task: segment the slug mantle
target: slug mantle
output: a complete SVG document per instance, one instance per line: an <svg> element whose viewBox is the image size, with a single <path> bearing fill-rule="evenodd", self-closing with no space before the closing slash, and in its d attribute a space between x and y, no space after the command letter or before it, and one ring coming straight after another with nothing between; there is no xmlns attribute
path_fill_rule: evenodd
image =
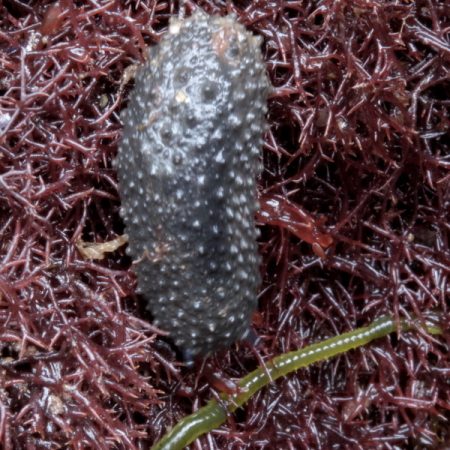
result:
<svg viewBox="0 0 450 450"><path fill-rule="evenodd" d="M189 358L196 354L205 354L230 344L247 333L252 312L256 306L256 296L260 279L254 215L258 206L256 194L256 179L261 169L259 158L265 124L266 102L269 85L260 49L261 38L254 36L231 17L212 17L197 13L185 21L173 20L160 44L150 49L148 60L138 73L128 107L122 114L124 129L116 163L122 206L121 211L129 238L129 253L138 262L135 266L139 288L158 326L167 331Z"/></svg>

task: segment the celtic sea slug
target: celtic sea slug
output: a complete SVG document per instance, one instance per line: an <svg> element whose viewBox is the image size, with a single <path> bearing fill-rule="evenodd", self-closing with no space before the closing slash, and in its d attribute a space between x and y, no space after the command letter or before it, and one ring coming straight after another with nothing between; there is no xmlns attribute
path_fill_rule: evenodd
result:
<svg viewBox="0 0 450 450"><path fill-rule="evenodd" d="M146 63L138 73L128 106L122 115L124 130L116 161L122 205L121 212L129 238L129 253L137 262L135 266L139 289L160 328L169 331L174 341L188 355L205 354L230 344L246 334L255 305L260 279L254 215L257 208L256 178L261 169L259 156L265 124L266 103L269 86L260 49L261 39L253 35L231 17L213 17L197 13L185 21L172 20L168 31L159 44L151 49Z"/></svg>

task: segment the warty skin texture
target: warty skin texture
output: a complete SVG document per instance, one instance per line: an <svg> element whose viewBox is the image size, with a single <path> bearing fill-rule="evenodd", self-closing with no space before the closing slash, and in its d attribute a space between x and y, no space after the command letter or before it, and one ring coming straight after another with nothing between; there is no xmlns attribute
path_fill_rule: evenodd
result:
<svg viewBox="0 0 450 450"><path fill-rule="evenodd" d="M232 17L213 17L198 13L185 21L173 20L160 44L150 49L147 63L140 70L127 108L122 115L124 127L123 136L116 161L122 205L121 212L129 239L129 253L137 262L135 266L139 289L160 328L168 331L176 344L181 347L188 359L197 354L205 354L229 345L246 334L256 302L260 279L254 215L258 206L256 198L256 178L261 169L259 157L264 129L268 83L260 50L261 40L249 32Z"/></svg>

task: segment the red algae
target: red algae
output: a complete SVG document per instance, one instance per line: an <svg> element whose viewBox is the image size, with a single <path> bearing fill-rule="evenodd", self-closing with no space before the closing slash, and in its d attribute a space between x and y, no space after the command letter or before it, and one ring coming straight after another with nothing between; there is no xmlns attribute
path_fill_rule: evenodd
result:
<svg viewBox="0 0 450 450"><path fill-rule="evenodd" d="M235 13L239 21L262 38L268 74L274 87L269 103L269 122L263 154L264 171L259 182L262 206L259 215L264 284L254 325L260 337L259 356L245 343L217 353L191 370L180 365L175 348L152 323L139 302L129 259L122 248L90 262L76 249L79 242L106 242L123 234L113 161L121 133L119 113L126 105L129 86L122 86L127 67L144 60L147 46L156 43L179 8L176 1L118 1L60 2L4 0L0 5L0 439L5 450L20 448L148 448L165 430L232 383L269 358L361 326L390 311L400 319L436 310L446 325L449 321L449 248L450 8L444 1L287 1L283 2L185 1L183 11L190 15L197 6L212 14ZM416 332L395 335L280 380L258 393L221 428L198 440L194 448L224 449L317 448L355 449L444 448L450 441L449 326L441 338Z"/></svg>
<svg viewBox="0 0 450 450"><path fill-rule="evenodd" d="M333 243L333 239L330 235L320 232L320 228L323 224L323 220L316 219L306 212L298 205L290 202L287 198L277 195L269 197L260 197L260 211L256 214L261 225L267 225L277 226L285 229L294 235L314 246L315 252L319 251L321 256L325 256L324 249L328 247Z"/></svg>

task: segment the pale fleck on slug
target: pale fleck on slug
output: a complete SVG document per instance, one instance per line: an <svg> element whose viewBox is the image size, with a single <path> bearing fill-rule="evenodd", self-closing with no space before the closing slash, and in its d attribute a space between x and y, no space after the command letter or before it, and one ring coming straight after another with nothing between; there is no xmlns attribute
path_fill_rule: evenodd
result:
<svg viewBox="0 0 450 450"><path fill-rule="evenodd" d="M138 72L128 106L121 116L124 125L123 136L116 161L122 205L121 212L129 239L129 254L138 262L135 266L139 289L160 328L168 331L176 344L190 357L197 354L206 354L244 337L257 302L257 291L260 284L259 263L254 216L257 208L256 178L261 170L259 155L261 150L269 85L261 52L261 39L248 31L232 17L212 17L202 13L197 13L183 21L174 18L160 43L150 49L148 60Z"/></svg>

